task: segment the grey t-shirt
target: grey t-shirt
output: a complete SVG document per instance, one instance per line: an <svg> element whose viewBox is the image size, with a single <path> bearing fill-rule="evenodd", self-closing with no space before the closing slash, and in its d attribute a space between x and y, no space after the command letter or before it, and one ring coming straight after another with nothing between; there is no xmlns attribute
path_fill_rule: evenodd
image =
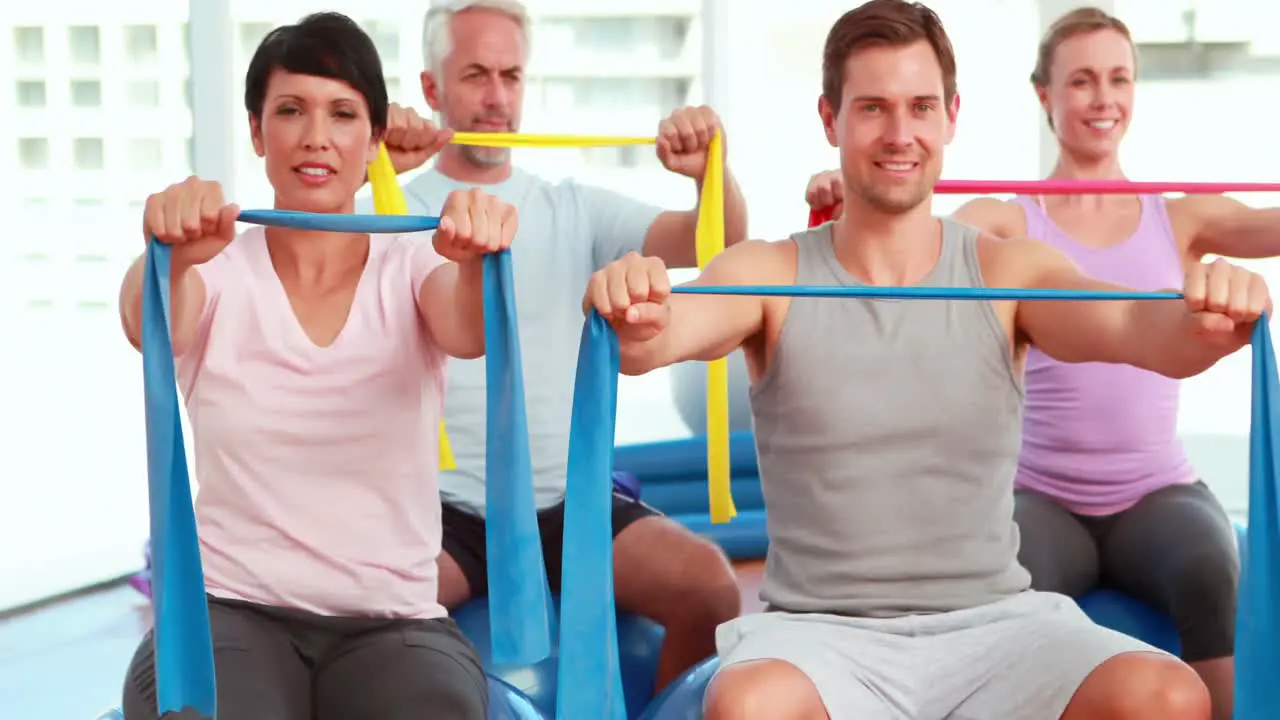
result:
<svg viewBox="0 0 1280 720"><path fill-rule="evenodd" d="M551 506L563 500L573 391L579 341L584 318L580 305L592 272L632 251L641 252L648 228L662 210L611 191L566 180L552 183L516 168L507 181L479 187L517 207L519 226L511 248L536 500L539 509ZM485 360L449 359L446 373L445 420L458 468L441 474L440 484L443 501L479 514L484 514L485 484L486 388ZM411 214L438 215L449 192L476 186L455 181L430 169L403 186ZM374 212L370 198L358 203L357 212Z"/></svg>

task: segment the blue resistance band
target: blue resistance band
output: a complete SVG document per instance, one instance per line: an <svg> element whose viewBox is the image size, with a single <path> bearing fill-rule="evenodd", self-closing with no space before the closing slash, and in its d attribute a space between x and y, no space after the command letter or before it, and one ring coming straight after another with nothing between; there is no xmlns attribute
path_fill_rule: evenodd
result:
<svg viewBox="0 0 1280 720"><path fill-rule="evenodd" d="M158 715L190 708L208 720L216 718L216 687L208 612L177 396L170 324L170 247L153 239L147 246L142 303L142 344L153 568L154 633ZM484 258L487 361L490 388L487 399L489 437L512 437L512 442L487 442L487 476L489 577L506 591L490 593L490 613L495 663L532 664L550 656L552 617L534 505L514 300L509 251ZM438 217L315 214L265 210L242 211L239 220L258 224L339 232L398 233L434 229L438 224Z"/></svg>
<svg viewBox="0 0 1280 720"><path fill-rule="evenodd" d="M573 592L574 636L562 627L557 720L621 719L612 688L620 686L611 554L598 549L611 547L611 528L599 519L609 517L608 482L614 438L614 420L605 415L615 407L619 366L617 339L609 326L593 311L585 321L574 393L564 543L564 583L561 612ZM1249 520L1245 566L1242 573L1236 639L1236 720L1267 720L1280 708L1280 684L1273 683L1275 670L1280 666L1280 600L1276 586L1280 581L1280 501L1276 487L1280 479L1280 417L1276 417L1280 388L1267 316L1253 327L1253 413L1251 431ZM1047 289L827 286L677 286L671 291L679 294L963 300L1181 300L1178 292L1090 291Z"/></svg>
<svg viewBox="0 0 1280 720"><path fill-rule="evenodd" d="M153 240L147 246L147 260L143 280L141 341L143 364L149 494L154 620L154 652L158 716L181 713L188 708L210 720L216 717L216 695L212 644L209 628L209 617L176 390L176 377L170 330L170 248Z"/></svg>
<svg viewBox="0 0 1280 720"><path fill-rule="evenodd" d="M626 710L619 657L612 563L612 478L619 367L619 344L611 326L593 309L588 315L582 331L573 397L566 485L561 598L561 626L556 707L556 717L562 720L626 720Z"/></svg>
<svg viewBox="0 0 1280 720"><path fill-rule="evenodd" d="M487 577L493 661L496 666L531 665L550 655L554 618L536 514L526 408L510 250L486 256L483 265L486 378L486 516Z"/></svg>
<svg viewBox="0 0 1280 720"><path fill-rule="evenodd" d="M1265 319L1256 323L1252 339L1252 401L1250 439L1248 526L1245 539L1244 566L1241 574L1237 609L1235 651L1235 720L1267 720L1276 717L1280 709L1280 685L1275 681L1280 668L1280 579L1280 494L1277 490L1280 468L1280 386L1269 326Z"/></svg>

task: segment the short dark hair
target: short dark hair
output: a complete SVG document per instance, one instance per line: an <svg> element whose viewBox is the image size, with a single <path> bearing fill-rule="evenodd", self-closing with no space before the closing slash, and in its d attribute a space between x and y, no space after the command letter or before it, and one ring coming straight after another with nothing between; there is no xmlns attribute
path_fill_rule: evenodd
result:
<svg viewBox="0 0 1280 720"><path fill-rule="evenodd" d="M944 85L944 100L949 106L956 93L956 62L953 47L939 17L929 8L921 3L902 0L871 0L845 13L832 27L826 39L823 56L823 95L835 110L841 106L846 62L855 51L869 46L904 46L920 41L927 41L936 55L942 70Z"/></svg>
<svg viewBox="0 0 1280 720"><path fill-rule="evenodd" d="M367 103L375 136L381 136L387 124L388 104L386 84L378 51L368 34L347 16L333 11L308 15L296 24L276 28L264 37L251 59L245 80L245 107L254 118L261 119L269 78L277 68L294 73L337 79L349 84L363 96Z"/></svg>

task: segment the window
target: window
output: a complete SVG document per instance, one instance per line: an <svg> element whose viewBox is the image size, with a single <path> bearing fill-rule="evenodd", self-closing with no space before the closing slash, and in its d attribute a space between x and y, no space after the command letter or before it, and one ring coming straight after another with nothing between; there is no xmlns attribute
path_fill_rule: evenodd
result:
<svg viewBox="0 0 1280 720"><path fill-rule="evenodd" d="M42 64L44 60L44 31L42 27L16 27L13 29L14 39L15 59L21 63L30 64Z"/></svg>
<svg viewBox="0 0 1280 720"><path fill-rule="evenodd" d="M46 85L44 81L30 80L26 81L17 81L16 88L17 104L21 107L33 108L46 106L47 100Z"/></svg>
<svg viewBox="0 0 1280 720"><path fill-rule="evenodd" d="M68 31L68 40L71 56L74 62L84 64L99 64L101 59L100 29L96 26L71 26Z"/></svg>
<svg viewBox="0 0 1280 720"><path fill-rule="evenodd" d="M617 168L634 169L640 167L645 160L638 146L622 146L620 147L606 147L584 148L583 153L585 162L589 167L604 168Z"/></svg>
<svg viewBox="0 0 1280 720"><path fill-rule="evenodd" d="M371 20L366 20L362 25L371 38L384 64L397 61L400 54L400 39L398 26L391 22Z"/></svg>
<svg viewBox="0 0 1280 720"><path fill-rule="evenodd" d="M18 155L22 168L30 170L45 170L49 168L50 162L50 144L48 138L18 138Z"/></svg>
<svg viewBox="0 0 1280 720"><path fill-rule="evenodd" d="M268 23L244 23L240 25L240 39L241 51L247 60L253 55L261 41L271 30L273 26Z"/></svg>
<svg viewBox="0 0 1280 720"><path fill-rule="evenodd" d="M100 80L71 80L71 101L73 106L83 108L98 107L102 106L102 89Z"/></svg>
<svg viewBox="0 0 1280 720"><path fill-rule="evenodd" d="M136 108L151 108L158 107L160 103L160 86L157 80L136 80L129 83L127 92L129 105Z"/></svg>
<svg viewBox="0 0 1280 720"><path fill-rule="evenodd" d="M152 64L157 62L159 58L157 28L153 25L127 25L123 28L124 36L125 53L130 62L142 64Z"/></svg>
<svg viewBox="0 0 1280 720"><path fill-rule="evenodd" d="M73 142L73 150L74 164L77 169L94 171L104 169L105 163L105 156L104 141L100 138L76 138Z"/></svg>
<svg viewBox="0 0 1280 720"><path fill-rule="evenodd" d="M161 140L153 138L137 138L129 141L129 160L131 169L140 172L156 172L161 170L163 162L163 153Z"/></svg>

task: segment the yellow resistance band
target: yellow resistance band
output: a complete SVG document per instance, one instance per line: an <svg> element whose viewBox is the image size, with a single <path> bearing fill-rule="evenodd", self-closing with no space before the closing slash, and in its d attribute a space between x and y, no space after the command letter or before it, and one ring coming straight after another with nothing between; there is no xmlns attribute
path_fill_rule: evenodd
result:
<svg viewBox="0 0 1280 720"><path fill-rule="evenodd" d="M727 359L719 359L707 364L707 409L708 481L711 519L713 523L726 523L737 515L731 492L729 444ZM724 250L724 184L722 138L718 131L710 143L699 204L696 238L697 263L700 270L717 254ZM541 134L456 132L451 139L453 144L494 147L533 148L597 147L656 144L654 137L557 135ZM378 214L407 214L407 206L385 147L380 147L378 157L368 170ZM452 454L442 422L440 433L441 469L454 467Z"/></svg>
<svg viewBox="0 0 1280 720"><path fill-rule="evenodd" d="M729 445L728 370L726 357L707 362L706 395L707 411L708 483L711 522L716 523L728 523L737 513L732 497ZM718 131L710 143L700 199L695 237L698 268L703 269L711 259L725 249L722 136Z"/></svg>
<svg viewBox="0 0 1280 720"><path fill-rule="evenodd" d="M394 166L384 145L380 144L377 157L368 167L368 176L371 186L376 214L383 215L409 215L406 199L400 186ZM439 424L438 443L439 469L444 470L456 470L456 462L446 430L443 418Z"/></svg>

